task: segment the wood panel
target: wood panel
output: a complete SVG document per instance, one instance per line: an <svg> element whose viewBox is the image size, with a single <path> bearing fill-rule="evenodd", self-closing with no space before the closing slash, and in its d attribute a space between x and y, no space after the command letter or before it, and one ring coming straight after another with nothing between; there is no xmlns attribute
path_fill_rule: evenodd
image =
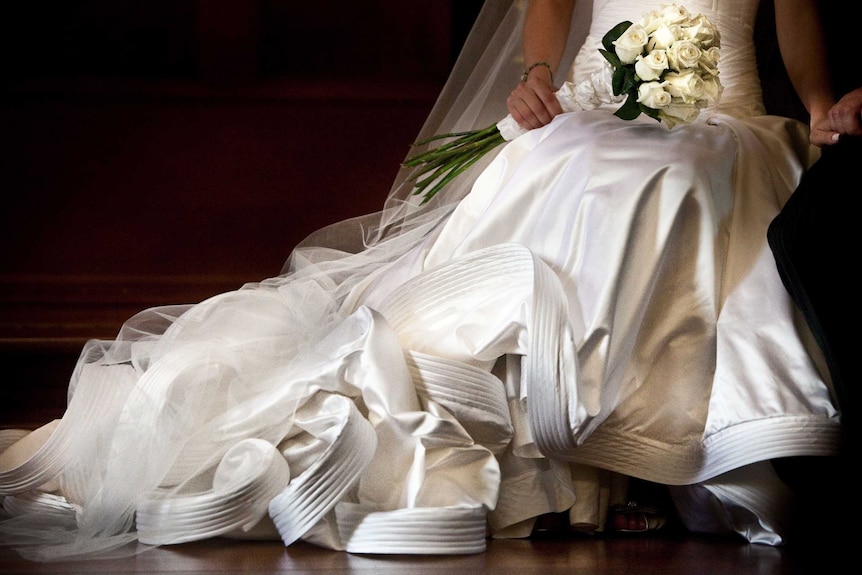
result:
<svg viewBox="0 0 862 575"><path fill-rule="evenodd" d="M0 421L39 419L44 414L62 413L66 386L76 355L87 338L112 338L126 318L148 306L191 303L278 273L294 245L314 230L338 220L377 210L435 99L467 29L463 21L472 18L481 2L462 0L456 11L450 2L423 0L404 5L388 0L346 4L333 0L299 4L285 0L220 1L168 0L116 2L89 0L59 5L25 1L4 7L3 60L6 64L0 100L0 183L5 203L0 218L0 359L8 369L0 387Z"/></svg>

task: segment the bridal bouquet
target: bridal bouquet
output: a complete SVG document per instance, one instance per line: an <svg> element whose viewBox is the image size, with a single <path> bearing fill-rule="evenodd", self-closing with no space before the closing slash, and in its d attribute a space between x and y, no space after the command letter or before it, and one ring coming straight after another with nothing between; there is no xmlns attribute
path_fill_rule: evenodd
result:
<svg viewBox="0 0 862 575"><path fill-rule="evenodd" d="M565 112L593 109L602 104L622 103L614 114L623 120L633 120L642 113L672 128L676 125L693 121L703 108L718 101L722 91L718 68L720 37L718 29L702 14L692 15L682 6L671 4L645 14L638 22L623 21L604 34L599 51L606 61L605 66L577 85L567 81L555 94ZM402 162L403 167L421 167L408 179L414 183L414 195L423 194L422 204L428 201L449 182L475 163L490 150L526 132L510 115L499 122L484 129L436 135L413 144L418 147L444 138L453 140Z"/></svg>

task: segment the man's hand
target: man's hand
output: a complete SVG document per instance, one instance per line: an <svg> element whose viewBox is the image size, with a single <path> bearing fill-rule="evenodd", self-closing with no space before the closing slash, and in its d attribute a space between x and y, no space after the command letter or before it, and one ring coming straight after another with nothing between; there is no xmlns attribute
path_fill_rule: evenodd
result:
<svg viewBox="0 0 862 575"><path fill-rule="evenodd" d="M862 136L862 87L857 89L844 95L829 111L828 115L830 123L835 132L842 135L857 136Z"/></svg>
<svg viewBox="0 0 862 575"><path fill-rule="evenodd" d="M858 88L846 94L836 103L828 111L823 117L816 117L812 114L810 141L817 146L832 145L839 141L842 136L862 136L862 88Z"/></svg>

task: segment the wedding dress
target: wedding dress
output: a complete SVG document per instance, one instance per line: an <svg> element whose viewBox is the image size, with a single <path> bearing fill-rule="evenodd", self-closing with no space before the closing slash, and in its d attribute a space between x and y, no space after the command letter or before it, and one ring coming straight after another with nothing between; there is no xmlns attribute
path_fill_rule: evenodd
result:
<svg viewBox="0 0 862 575"><path fill-rule="evenodd" d="M308 541L332 549L366 553L470 553L484 550L487 537L526 537L538 515L569 510L572 526L600 530L618 477L636 477L670 486L683 523L697 531L738 533L752 542L780 544L790 493L769 465L770 458L837 453L840 421L821 356L781 284L766 243L766 228L816 155L803 124L764 114L751 36L757 7L756 0L686 0L682 5L711 19L722 31L721 101L692 123L669 128L646 117L626 122L612 115L615 106L569 113L504 145L421 207L403 170L381 212L324 227L295 248L282 274L193 305L153 308L128 319L114 341L88 343L71 378L67 414L35 432L8 430L1 436L0 489L6 518L0 525L1 540L35 559L95 557L216 536ZM493 1L486 4L446 87L419 136L487 126L505 116L505 97L523 68L518 41L524 4ZM635 19L663 2L656 0L596 0L577 6L565 68L575 83L602 65L598 41L615 23Z"/></svg>

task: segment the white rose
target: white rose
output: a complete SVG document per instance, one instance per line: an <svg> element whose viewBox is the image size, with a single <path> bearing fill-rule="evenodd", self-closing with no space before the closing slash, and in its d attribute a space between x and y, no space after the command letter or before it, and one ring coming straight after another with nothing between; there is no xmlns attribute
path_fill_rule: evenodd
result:
<svg viewBox="0 0 862 575"><path fill-rule="evenodd" d="M692 42L688 40L680 40L673 43L667 51L666 50L670 68L679 71L696 66L701 56L702 51Z"/></svg>
<svg viewBox="0 0 862 575"><path fill-rule="evenodd" d="M705 50L702 51L700 60L698 62L698 67L703 73L714 76L718 74L718 66L720 51L718 47L713 46Z"/></svg>
<svg viewBox="0 0 862 575"><path fill-rule="evenodd" d="M663 72L668 68L668 61L664 50L653 50L645 56L638 56L635 65L635 72L639 78L645 81L649 81L658 80Z"/></svg>
<svg viewBox="0 0 862 575"><path fill-rule="evenodd" d="M664 108L659 111L659 118L662 120L671 128L678 124L684 123L688 123L696 119L700 112L700 110L697 106L689 104L679 104L673 103Z"/></svg>
<svg viewBox="0 0 862 575"><path fill-rule="evenodd" d="M650 34L650 38L647 46L649 50L659 49L664 50L668 49L676 40L681 39L681 28L676 25L669 26L667 25L662 25Z"/></svg>
<svg viewBox="0 0 862 575"><path fill-rule="evenodd" d="M659 28L663 26L667 26L667 22L663 16L662 13L656 10L653 10L645 14L644 14L640 21L640 23L650 36Z"/></svg>
<svg viewBox="0 0 862 575"><path fill-rule="evenodd" d="M654 109L660 109L666 107L671 104L672 100L671 94L665 90L662 82L644 82L638 86L638 95L637 102Z"/></svg>
<svg viewBox="0 0 862 575"><path fill-rule="evenodd" d="M638 55L642 54L648 40L648 35L642 26L638 24L633 24L613 43L617 55L623 64L629 64L633 63Z"/></svg>
<svg viewBox="0 0 862 575"><path fill-rule="evenodd" d="M662 6L661 13L662 17L666 22L674 24L679 24L689 20L691 16L690 12L685 7L674 4Z"/></svg>
<svg viewBox="0 0 862 575"><path fill-rule="evenodd" d="M702 97L710 104L716 104L720 98L723 88L717 76L708 76L703 78L702 79L703 88Z"/></svg>
<svg viewBox="0 0 862 575"><path fill-rule="evenodd" d="M678 99L685 103L693 103L702 98L704 91L704 83L702 78L692 70L689 70L681 73L669 72L664 77L666 89L673 97Z"/></svg>
<svg viewBox="0 0 862 575"><path fill-rule="evenodd" d="M720 32L704 15L700 14L693 18L689 25L685 30L686 37L705 48L716 46L720 46Z"/></svg>

